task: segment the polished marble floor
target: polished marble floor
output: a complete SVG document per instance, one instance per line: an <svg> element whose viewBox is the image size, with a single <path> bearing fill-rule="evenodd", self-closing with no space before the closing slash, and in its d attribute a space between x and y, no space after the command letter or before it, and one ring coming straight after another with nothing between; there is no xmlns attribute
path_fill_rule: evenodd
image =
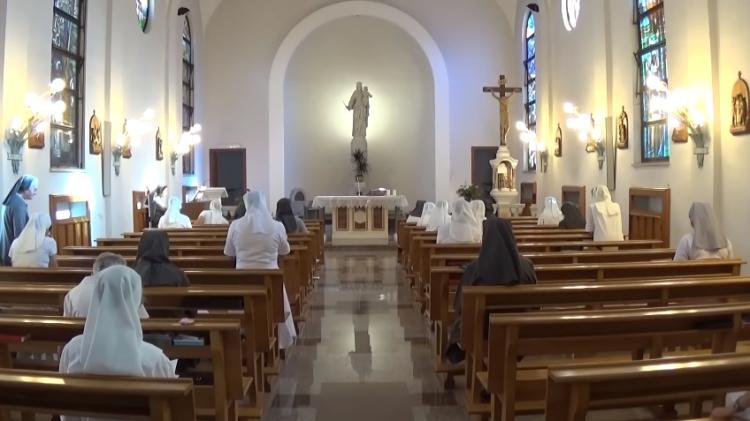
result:
<svg viewBox="0 0 750 421"><path fill-rule="evenodd" d="M443 420L460 421L469 419L463 408L463 377L456 377L456 389L445 391L434 371L434 358L428 330L424 320L415 307L412 293L397 263L395 249L371 249L340 248L327 251L326 263L311 298L298 341L288 355L279 378L268 398L263 420L274 421L311 420L320 421L362 421ZM591 415L588 419L613 421L642 419L654 419L651 413L642 411L609 411ZM519 421L542 421L543 415L516 417Z"/></svg>

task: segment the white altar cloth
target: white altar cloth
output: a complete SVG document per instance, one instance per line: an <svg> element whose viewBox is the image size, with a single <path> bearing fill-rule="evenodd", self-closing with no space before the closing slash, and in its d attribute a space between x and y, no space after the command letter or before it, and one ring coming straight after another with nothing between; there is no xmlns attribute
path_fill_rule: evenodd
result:
<svg viewBox="0 0 750 421"><path fill-rule="evenodd" d="M399 195L394 196L318 196L313 199L312 207L325 208L348 207L383 207L391 211L396 208L405 209L408 207L408 202L405 196Z"/></svg>

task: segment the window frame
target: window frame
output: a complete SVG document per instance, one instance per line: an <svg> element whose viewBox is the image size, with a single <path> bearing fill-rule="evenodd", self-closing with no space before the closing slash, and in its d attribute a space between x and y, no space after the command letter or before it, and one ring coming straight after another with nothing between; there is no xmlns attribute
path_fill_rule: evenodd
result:
<svg viewBox="0 0 750 421"><path fill-rule="evenodd" d="M52 24L53 32L55 19L59 16L66 21L70 22L77 26L77 39L76 54L54 44L54 31L50 43L51 47L50 66L51 79L55 78L52 59L56 54L76 62L76 89L71 89L67 80L63 92L73 96L76 103L72 125L67 125L62 122L57 122L50 120L49 132L50 136L50 172L75 172L85 170L85 148L86 144L85 107L85 61L87 0L75 0L78 4L78 17L73 16L63 9L57 6L57 2L52 0L53 9ZM73 138L78 142L76 151L78 166L53 166L53 156L54 152L52 135L55 130L73 132ZM60 94L55 94L52 99L62 98Z"/></svg>
<svg viewBox="0 0 750 421"><path fill-rule="evenodd" d="M189 130L194 125L195 115L195 64L191 22L190 24L189 14L184 14L181 35L181 50L180 48L182 67L181 79L182 113L182 127L184 132ZM182 156L182 174L195 175L195 157L194 146L190 146L189 151ZM189 61L185 59L185 45L187 44L189 51ZM185 91L187 90L189 98L186 99ZM186 114L189 116L187 122L185 118ZM188 81L185 77L187 69ZM187 27L187 38L185 35Z"/></svg>
<svg viewBox="0 0 750 421"><path fill-rule="evenodd" d="M667 38L665 33L661 41L643 48L642 37L643 37L641 23L644 18L653 16L659 13L663 16L666 23L664 0L657 0L656 4L642 11L640 9L639 0L633 0L633 15L636 28L636 41L638 49L635 54L637 65L639 89L639 95L640 133L639 137L640 157L640 163L646 164L655 163L669 163L672 151L669 134L667 114L661 119L649 121L647 116L648 100L646 82L644 78L643 60L646 55L663 49L664 53L663 58L660 62L659 72L663 71L664 76L663 83L668 86ZM646 158L646 143L649 139L646 135L650 127L657 127L664 126L664 137L662 141L668 148L667 156Z"/></svg>
<svg viewBox="0 0 750 421"><path fill-rule="evenodd" d="M536 53L538 49L536 34L537 34L537 22L533 12L529 11L524 20L523 44L523 52L524 58L523 62L524 68L524 98L525 120L527 128L535 133L538 119L537 92L536 86L537 78L537 68ZM537 170L537 156L534 157L533 167L531 158L532 152L536 155L536 150L532 151L531 145L525 145L524 164L526 171L533 172ZM534 54L530 56L528 47L530 39L534 41ZM529 21L533 21L534 27L534 31L530 36L528 33L529 25ZM530 77L529 64L533 62L535 71L533 77ZM534 119L533 124L530 119L531 115L530 110L533 105L534 109ZM531 100L530 92L533 92L533 100Z"/></svg>

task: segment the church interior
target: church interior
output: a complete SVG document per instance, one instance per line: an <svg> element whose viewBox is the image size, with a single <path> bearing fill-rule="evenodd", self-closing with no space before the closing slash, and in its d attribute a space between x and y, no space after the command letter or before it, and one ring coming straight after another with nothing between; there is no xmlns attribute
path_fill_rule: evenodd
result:
<svg viewBox="0 0 750 421"><path fill-rule="evenodd" d="M0 187L4 193L0 245L0 421L63 420L239 421L340 420L750 420L750 228L743 210L750 202L744 156L750 156L750 24L750 2L743 0L0 0L0 124L3 129Z"/></svg>

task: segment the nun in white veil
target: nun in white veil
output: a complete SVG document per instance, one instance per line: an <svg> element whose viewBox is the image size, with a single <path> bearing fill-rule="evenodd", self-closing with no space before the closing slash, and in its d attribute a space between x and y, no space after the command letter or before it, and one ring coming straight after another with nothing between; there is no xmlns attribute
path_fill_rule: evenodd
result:
<svg viewBox="0 0 750 421"><path fill-rule="evenodd" d="M591 203L587 208L586 229L587 232L593 232L593 241L623 241L622 218L620 205L612 201L610 193L608 189L605 185L600 185L592 188L591 199Z"/></svg>
<svg viewBox="0 0 750 421"><path fill-rule="evenodd" d="M449 223L438 227L437 244L464 243L481 243L482 233L478 228L482 224L478 224L473 211L469 203L461 197L453 203L453 213Z"/></svg>
<svg viewBox="0 0 750 421"><path fill-rule="evenodd" d="M564 218L558 202L556 198L552 196L545 197L545 206L543 211L538 219L538 226L558 226L559 224Z"/></svg>
<svg viewBox="0 0 750 421"><path fill-rule="evenodd" d="M290 247L284 225L280 222L274 220L269 209L264 195L258 191L246 192L242 199L246 209L244 216L232 222L228 230L224 254L236 258L236 269L278 269L278 257L290 253ZM279 348L284 349L290 347L297 335L291 312L291 308L285 286L283 292L284 301L285 322L278 324L279 340Z"/></svg>
<svg viewBox="0 0 750 421"><path fill-rule="evenodd" d="M159 219L158 229L183 228L188 229L193 227L189 218L180 212L182 205L181 201L178 197L174 196L169 199L167 210L165 214Z"/></svg>
<svg viewBox="0 0 750 421"><path fill-rule="evenodd" d="M60 356L59 371L63 373L79 373L100 375L175 378L175 367L159 348L144 341L139 312L142 300L142 289L140 276L133 270L125 266L115 265L96 274L94 289L85 323L83 334L75 337L65 345ZM90 421L94 418L62 417L63 421L83 420Z"/></svg>
<svg viewBox="0 0 750 421"><path fill-rule="evenodd" d="M419 221L416 226L423 227L427 227L428 223L433 212L436 206L434 202L426 202L423 207L422 213Z"/></svg>
<svg viewBox="0 0 750 421"><path fill-rule="evenodd" d="M48 214L34 213L30 217L24 228L16 239L12 243L10 247L9 254L13 267L40 268L55 267L56 263L55 257L57 253L57 246L56 242L49 234L49 230L51 226L51 220Z"/></svg>
<svg viewBox="0 0 750 421"><path fill-rule="evenodd" d="M731 243L720 228L711 205L707 203L695 202L691 207L689 213L689 218L694 231L683 236L678 245L674 260L730 259L733 257L733 248Z"/></svg>
<svg viewBox="0 0 750 421"><path fill-rule="evenodd" d="M434 209L431 214L426 227L428 232L435 232L440 227L449 223L451 219L449 211L450 211L450 205L448 201L439 201Z"/></svg>
<svg viewBox="0 0 750 421"><path fill-rule="evenodd" d="M215 199L210 202L210 208L201 212L197 218L196 225L201 225L205 224L214 225L227 225L228 221L224 217L222 213L222 206L221 199Z"/></svg>

